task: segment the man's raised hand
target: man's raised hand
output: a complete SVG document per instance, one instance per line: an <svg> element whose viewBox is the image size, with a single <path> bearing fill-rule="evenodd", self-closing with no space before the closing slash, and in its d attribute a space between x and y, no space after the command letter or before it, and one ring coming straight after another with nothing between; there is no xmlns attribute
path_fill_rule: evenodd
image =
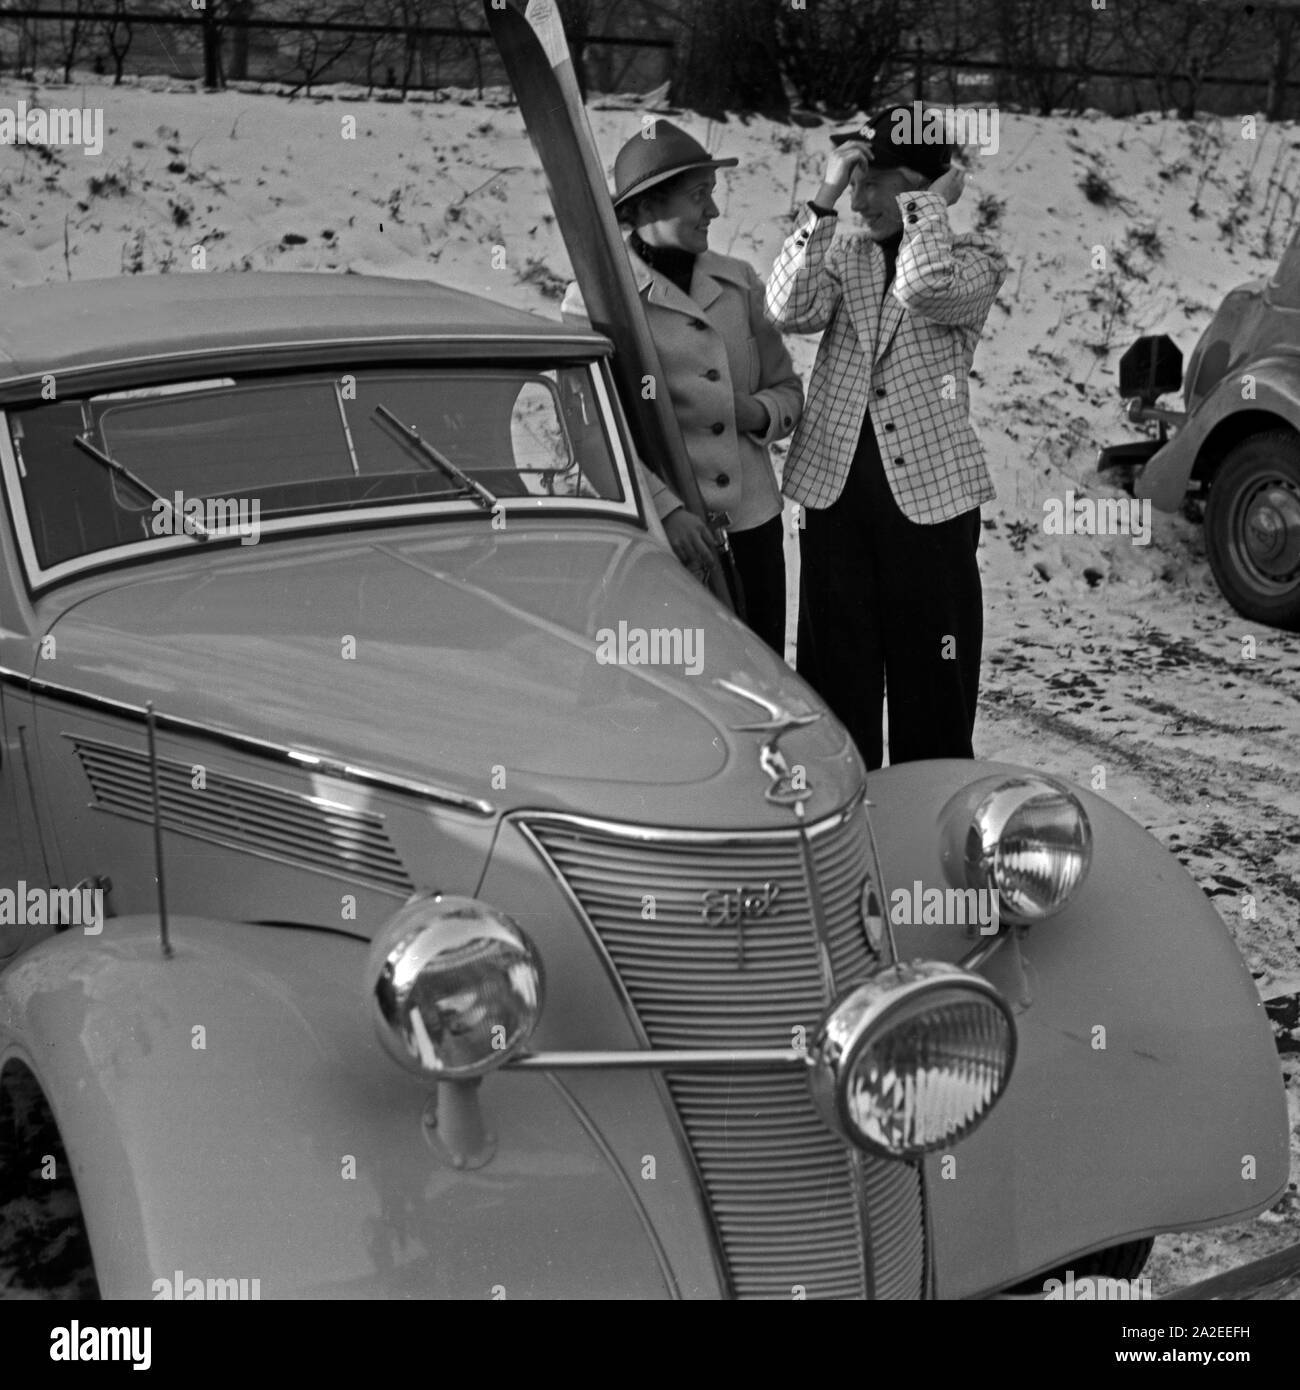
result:
<svg viewBox="0 0 1300 1390"><path fill-rule="evenodd" d="M848 186L855 169L868 167L870 163L870 152L864 144L849 143L836 148L829 157L821 187L813 200L818 206L831 209Z"/></svg>

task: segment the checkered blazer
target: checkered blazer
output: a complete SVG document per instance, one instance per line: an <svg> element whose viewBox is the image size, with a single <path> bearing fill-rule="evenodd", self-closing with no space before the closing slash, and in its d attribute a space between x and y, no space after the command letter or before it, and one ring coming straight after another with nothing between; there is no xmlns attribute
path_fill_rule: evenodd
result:
<svg viewBox="0 0 1300 1390"><path fill-rule="evenodd" d="M837 218L806 209L775 262L766 293L766 315L787 332L822 332L802 418L790 447L781 490L792 499L814 509L829 507L843 490L868 405L887 478L900 510L912 521L928 525L951 519L995 496L981 445L970 423L968 376L979 334L1008 269L1004 256L986 236L952 233L943 196L923 191L899 195L904 227L891 294L884 303L886 255L865 232L834 239Z"/></svg>

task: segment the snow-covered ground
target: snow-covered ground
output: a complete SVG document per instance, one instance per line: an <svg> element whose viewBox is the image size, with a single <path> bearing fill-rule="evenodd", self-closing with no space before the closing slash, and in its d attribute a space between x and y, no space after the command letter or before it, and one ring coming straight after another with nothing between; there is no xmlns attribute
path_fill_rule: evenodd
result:
<svg viewBox="0 0 1300 1390"><path fill-rule="evenodd" d="M1093 469L1097 445L1133 437L1113 392L1117 355L1139 332L1168 331L1188 353L1226 289L1269 272L1294 228L1300 185L1300 127L1260 123L1253 139L1238 119L1186 123L1156 116L1047 118L1003 114L998 152L975 161L973 182L953 213L957 226L992 225L1012 265L976 359L973 415L988 449L999 498L985 509L985 682L976 751L1095 785L1176 853L1216 903L1267 999L1300 992L1300 638L1249 625L1232 611L1210 578L1199 528L1181 517L1155 516L1152 541L1043 534L1044 501L1106 494ZM504 96L387 103L339 90L322 99L292 101L254 90L212 95L160 80L120 89L93 84L0 88L0 104L103 107L103 154L0 146L0 287L141 271L191 272L193 246L203 244L208 267L351 271L438 280L553 316L570 269L519 114ZM815 191L827 147L824 133L755 120L717 125L676 113L672 118L742 166L720 175L714 248L750 259L764 275L788 228L792 206ZM1293 1191L1273 1213L1226 1233L1162 1239L1150 1270L1158 1292L1300 1239L1300 1197ZM593 109L591 123L607 161L640 120L628 109ZM1300 1130L1299 1034L1284 1053L1296 1130ZM797 367L810 371L815 340L792 339ZM1256 898L1257 921L1242 916L1243 894ZM1300 1139L1293 1138L1293 1180L1300 1172Z"/></svg>

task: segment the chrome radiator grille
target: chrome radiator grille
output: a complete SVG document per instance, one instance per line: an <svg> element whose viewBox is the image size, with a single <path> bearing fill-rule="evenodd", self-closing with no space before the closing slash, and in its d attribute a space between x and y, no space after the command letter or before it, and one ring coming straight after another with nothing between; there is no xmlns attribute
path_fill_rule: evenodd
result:
<svg viewBox="0 0 1300 1390"><path fill-rule="evenodd" d="M648 1044L655 1047L787 1048L812 1036L817 1020L830 1002L798 832L677 835L557 817L529 818L525 827L577 899L623 985ZM848 1297L916 1298L924 1294L924 1217L919 1173L912 1166L851 1154L826 1128L813 1108L804 1075L793 1071L731 1072L667 1072L665 1076L705 1189L735 1294L741 1298ZM836 995L865 978L878 963L863 927L860 899L869 864L863 810L808 828ZM771 914L738 927L705 920L705 896L733 890L774 885ZM862 1258L864 1223L870 1267Z"/></svg>
<svg viewBox="0 0 1300 1390"><path fill-rule="evenodd" d="M203 789L192 786L192 765L162 758L158 759L160 816L166 829L198 839L404 893L413 892L413 884L388 835L381 815L315 797L294 793L205 768ZM146 752L68 734L91 787L94 807L129 819L151 822L153 817L149 760Z"/></svg>

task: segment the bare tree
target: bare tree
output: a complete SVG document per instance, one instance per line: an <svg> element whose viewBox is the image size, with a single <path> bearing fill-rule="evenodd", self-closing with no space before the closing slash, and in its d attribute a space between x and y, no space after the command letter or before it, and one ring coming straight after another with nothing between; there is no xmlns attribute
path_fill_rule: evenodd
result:
<svg viewBox="0 0 1300 1390"><path fill-rule="evenodd" d="M248 76L248 65L250 46L250 30L241 24L231 27L232 47L229 75L233 80L246 80ZM253 0L230 0L229 12L231 20L246 21L253 17Z"/></svg>
<svg viewBox="0 0 1300 1390"><path fill-rule="evenodd" d="M114 86L121 86L125 62L134 38L134 30L130 15L127 11L127 0L110 0L111 14L100 22L99 28L112 59L114 68Z"/></svg>
<svg viewBox="0 0 1300 1390"><path fill-rule="evenodd" d="M69 17L57 19L57 30L63 69L63 82L70 82L72 72L82 45L90 32L93 6L92 0L72 0L65 11Z"/></svg>
<svg viewBox="0 0 1300 1390"><path fill-rule="evenodd" d="M973 4L966 0L929 0L913 23L915 51L925 74L943 70L949 89L955 90L961 87L959 63L981 59L987 62L996 50L996 7L988 0Z"/></svg>
<svg viewBox="0 0 1300 1390"><path fill-rule="evenodd" d="M913 0L820 0L804 9L781 9L778 27L782 45L783 69L806 107L824 109L837 115L856 109L871 110L879 91L893 84L906 57L906 33L920 21L922 7Z"/></svg>
<svg viewBox="0 0 1300 1390"><path fill-rule="evenodd" d="M293 73L299 79L291 89L290 96L304 89L310 95L312 85L320 80L346 56L358 39L358 34L311 29L296 30L298 44ZM364 4L347 0L323 8L317 0L291 0L284 17L299 22L321 21L333 23L365 22Z"/></svg>
<svg viewBox="0 0 1300 1390"><path fill-rule="evenodd" d="M380 0L367 6L367 18L371 23L389 25L389 32L367 36L366 78L368 87L372 89L376 82L376 68L382 78L382 85L389 87L398 86L398 70L406 70L410 41L407 30L410 23L409 6L403 6L400 0Z"/></svg>
<svg viewBox="0 0 1300 1390"><path fill-rule="evenodd" d="M1300 56L1300 0L1259 0L1255 7L1259 11L1269 41L1268 82L1265 110L1269 120L1282 120L1295 109L1288 96L1288 87Z"/></svg>
<svg viewBox="0 0 1300 1390"><path fill-rule="evenodd" d="M996 43L1001 60L1009 65L1009 79L1003 82L1016 100L1047 116L1055 108L1079 105L1086 89L1090 69L1101 65L1115 37L1115 28L1108 10L1096 11L1089 4L1060 4L1060 0L994 0Z"/></svg>
<svg viewBox="0 0 1300 1390"><path fill-rule="evenodd" d="M594 5L593 0L558 0L560 13L569 45L571 59L581 94L585 99L588 92L588 77L585 61L587 42L591 35Z"/></svg>
<svg viewBox="0 0 1300 1390"><path fill-rule="evenodd" d="M718 118L730 111L754 111L783 118L789 112L781 77L776 7L764 0L683 0L681 37L671 95L674 103Z"/></svg>
<svg viewBox="0 0 1300 1390"><path fill-rule="evenodd" d="M1180 119L1193 119L1207 78L1230 67L1253 63L1260 51L1268 49L1268 27L1257 7L1200 3L1195 0L1146 0L1141 6L1127 6L1117 13L1120 36L1126 50L1136 58L1140 66L1151 71L1158 104L1163 108L1174 106Z"/></svg>
<svg viewBox="0 0 1300 1390"><path fill-rule="evenodd" d="M455 27L465 36L456 41L466 55L474 71L476 89L481 98L484 85L484 55L480 41L472 37L472 33L483 28L483 13L481 0L451 0L452 16ZM436 56L434 79L435 85L438 77Z"/></svg>

